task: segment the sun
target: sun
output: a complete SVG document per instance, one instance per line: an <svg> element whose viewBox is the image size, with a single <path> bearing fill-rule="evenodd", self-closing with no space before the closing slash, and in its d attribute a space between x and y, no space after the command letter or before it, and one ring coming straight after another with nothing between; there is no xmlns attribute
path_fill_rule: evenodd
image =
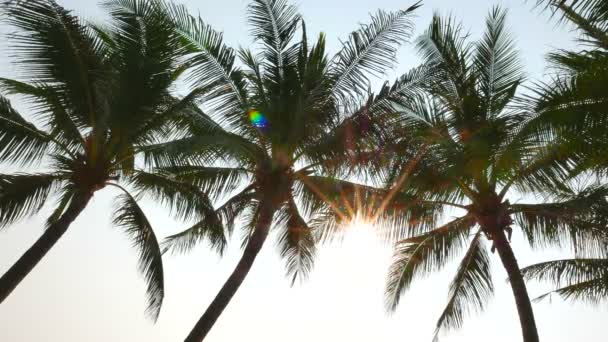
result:
<svg viewBox="0 0 608 342"><path fill-rule="evenodd" d="M355 244L360 245L372 245L377 243L378 238L373 225L370 221L358 215L347 225L346 234L346 238L351 241Z"/></svg>

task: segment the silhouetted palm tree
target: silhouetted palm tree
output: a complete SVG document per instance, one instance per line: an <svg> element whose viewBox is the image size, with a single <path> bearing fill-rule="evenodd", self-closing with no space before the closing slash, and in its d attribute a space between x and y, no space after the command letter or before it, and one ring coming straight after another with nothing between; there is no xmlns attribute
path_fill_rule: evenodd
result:
<svg viewBox="0 0 608 342"><path fill-rule="evenodd" d="M257 52L245 49L236 52L223 44L221 35L200 20L189 16L183 7L171 6L166 9L176 18L177 30L191 55L189 61L191 83L206 90L203 106L218 123L212 125L207 116L201 116L201 121L192 120L193 135L182 140L160 145L146 157L166 166L165 170L175 175L176 179L196 185L216 198L226 195L224 203L216 208L216 214L205 218L192 228L168 238L166 247L172 250L188 250L202 238L213 234L220 218L230 232L237 217L243 218L245 230L244 252L234 271L190 333L185 341L200 341L204 339L249 272L271 229L276 230L282 257L286 260L287 271L294 281L310 272L315 254L316 233L333 230L345 215L346 203L352 203L356 184L335 179L345 161L356 158L359 151L365 149L366 137L381 137L383 133L378 123L389 124L393 112L389 103L407 90L412 80L403 79L392 87L385 86L377 96L369 93L371 75L379 75L395 64L396 48L409 38L412 27L410 18L417 5L392 13L378 11L369 23L351 34L335 57L329 59L325 51L325 35L321 34L313 45L309 43L305 25L295 7L282 0L255 0L250 4L248 17L254 39L260 48ZM245 69L235 66L237 54ZM326 193L342 193L341 199L334 198ZM302 39L294 39L299 30Z"/></svg>
<svg viewBox="0 0 608 342"><path fill-rule="evenodd" d="M546 8L561 20L574 26L580 35L581 48L574 51L558 50L549 54L548 58L553 72L550 81L537 84L532 96L528 99L537 116L534 120L541 131L548 135L557 134L567 145L571 153L579 153L584 159L578 170L584 171L590 168L605 174L608 167L608 160L605 150L608 145L608 95L605 90L608 83L608 2L599 0L561 1L553 0L538 0L537 4Z"/></svg>
<svg viewBox="0 0 608 342"><path fill-rule="evenodd" d="M568 177L577 159L560 151L561 145L544 141L536 130L528 127L533 114L511 106L518 87L523 79L522 69L512 40L505 27L506 12L496 7L489 13L482 39L470 44L464 31L453 19L435 16L427 32L416 43L427 67L435 69L435 75L429 80L426 94L402 103L405 121L398 144L402 144L401 157L395 160L389 179L399 191L390 206L414 212L410 225L413 237L398 242L387 282L386 297L388 310L395 310L402 293L408 289L414 279L439 270L463 252L464 256L450 285L448 304L437 322L436 339L441 329L460 327L466 314L483 309L493 290L490 268L490 257L486 247L487 240L496 251L508 275L519 315L524 342L537 342L538 337L532 306L510 242L513 227L520 228L528 242L534 247L572 245L582 248L598 247L601 234L596 224L597 208L607 205L608 187L590 188L580 192L574 191L561 181ZM535 204L512 204L508 198L513 191L545 198L546 202ZM438 223L444 212L460 215L442 224Z"/></svg>
<svg viewBox="0 0 608 342"><path fill-rule="evenodd" d="M577 168L577 173L592 170L597 172L600 177L605 175L608 168L608 160L605 153L608 142L607 128L608 118L608 95L605 90L608 85L608 2L595 0L581 0L579 1L537 1L538 6L543 6L564 21L574 25L581 35L580 42L583 49L576 51L559 50L551 53L548 57L555 75L551 81L540 84L535 89L535 94L530 99L537 114L536 122L540 128L560 138L570 152L579 154L583 161ZM578 250L575 259L548 261L521 269L525 279L553 282L557 289L537 298L542 299L555 293L566 299L579 300L595 303L608 299L608 242L601 248ZM608 230L604 221L604 231L608 237ZM601 210L606 208L595 208Z"/></svg>
<svg viewBox="0 0 608 342"><path fill-rule="evenodd" d="M168 204L181 216L190 215L212 209L209 200L199 190L177 182L161 173L150 173L136 162L136 155L151 145L171 138L183 121L180 117L197 109L193 102L200 89L181 99L171 95L170 88L183 70L179 61L182 51L172 24L152 2L140 0L109 1L104 4L112 17L106 26L87 25L53 1L35 0L31 1L10 1L1 5L8 23L18 30L11 38L21 80L0 79L0 88L6 94L19 96L29 101L31 122L17 112L5 97L0 97L0 162L19 165L27 170L38 164L37 172L0 174L0 226L5 227L37 213L50 197L57 196L58 202L48 219L44 233L0 279L0 301L5 299L65 233L70 225L86 207L95 193L109 186L119 189L122 193L117 199L113 222L130 236L139 250L140 267L148 284L149 313L156 320L164 296L161 252L154 231L136 200L140 194L148 193ZM133 195L127 188L135 189L138 193Z"/></svg>

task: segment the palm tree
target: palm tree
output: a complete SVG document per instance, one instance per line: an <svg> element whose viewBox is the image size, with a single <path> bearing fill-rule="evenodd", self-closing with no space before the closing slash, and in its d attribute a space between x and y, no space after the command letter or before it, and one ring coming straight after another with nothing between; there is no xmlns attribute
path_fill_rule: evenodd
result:
<svg viewBox="0 0 608 342"><path fill-rule="evenodd" d="M321 34L313 45L309 43L305 24L295 8L282 0L253 0L248 8L253 37L260 48L257 52L246 49L236 51L225 46L221 36L200 19L189 16L182 6L168 6L167 10L174 18L178 32L190 55L188 60L190 81L198 87L206 89L204 104L206 110L218 124L212 124L207 115L191 122L192 135L181 140L159 145L146 154L147 159L166 166L163 170L172 174L180 181L196 185L215 199L224 199L213 215L202 219L196 226L166 239L167 249L173 251L186 251L218 226L217 217L231 231L238 216L244 221L244 252L235 269L210 305L189 334L185 341L203 341L246 277L271 230L276 231L282 257L286 260L287 274L294 280L301 279L311 270L315 254L315 242L320 232L334 230L341 221L350 217L345 211L359 185L335 178L348 168L342 166L346 160L355 160L371 136L383 136L380 123L388 123L392 113L389 104L416 81L404 78L392 86L385 85L378 95L369 94L370 76L379 75L395 64L396 48L407 40L412 28L411 15L418 5L392 13L378 11L368 23L352 33L335 56L329 59L325 51L325 35ZM340 199L335 198L325 189L342 194ZM244 68L235 66L237 54ZM299 30L302 39L295 39Z"/></svg>
<svg viewBox="0 0 608 342"><path fill-rule="evenodd" d="M50 197L58 197L57 204L48 219L44 233L0 279L0 302L5 299L53 247L88 204L96 192L111 186L123 193L117 198L113 222L130 236L139 251L140 268L146 278L149 301L148 313L156 320L164 297L161 251L152 227L135 199L147 193L170 205L177 215L185 217L212 209L209 200L199 190L179 183L159 172L152 172L136 163L136 156L151 145L171 138L176 128L182 126L184 113L196 111L193 102L200 89L181 99L171 95L170 88L183 70L179 61L182 51L172 24L152 2L141 0L107 1L105 5L112 19L104 26L84 24L67 10L50 0L9 1L1 6L8 23L18 30L11 37L22 80L0 78L0 88L7 94L23 97L30 102L32 123L16 111L5 97L0 98L0 162L29 169L36 164L38 171L0 175L0 227L5 227L39 212ZM127 188L135 189L139 193L133 194Z"/></svg>
<svg viewBox="0 0 608 342"><path fill-rule="evenodd" d="M595 0L568 1L540 0L536 4L545 8L565 22L572 24L580 35L581 49L576 51L558 50L549 54L548 58L554 74L550 81L537 84L532 95L528 99L528 104L537 114L536 121L539 129L559 135L572 151L580 154L584 157L583 164L579 166L580 172L591 168L603 174L608 168L608 159L600 146L608 146L608 136L605 128L608 122L608 96L604 90L608 82L608 5L605 1Z"/></svg>
<svg viewBox="0 0 608 342"><path fill-rule="evenodd" d="M462 27L451 18L434 17L426 33L418 39L417 45L426 66L435 69L435 76L429 79L426 91L403 103L404 123L396 144L402 146L399 158L395 158L389 173L389 184L399 191L392 200L391 208L413 211L410 227L411 236L398 242L389 272L386 290L386 303L389 310L396 310L402 293L408 289L414 279L439 270L463 252L464 256L450 285L448 302L437 323L436 339L440 330L461 327L465 315L483 309L493 292L488 244L496 251L509 278L519 316L524 342L535 342L539 340L530 299L510 241L513 228L519 227L527 241L534 247L573 245L581 249L597 245L602 234L595 223L598 208L607 205L608 187L599 187L576 191L561 181L566 179L577 159L559 148L563 145L546 141L536 130L528 127L534 115L512 105L518 87L523 81L522 69L512 40L505 27L506 11L496 7L488 14L484 36L475 43L468 42ZM513 192L549 199L545 202L533 204L514 204L508 199ZM439 224L444 212L457 216ZM412 168L411 160L416 154L418 158ZM554 197L544 197L550 189Z"/></svg>
<svg viewBox="0 0 608 342"><path fill-rule="evenodd" d="M535 96L529 99L537 115L536 121L541 129L546 129L562 139L570 150L581 155L583 163L576 169L577 173L591 169L600 177L606 174L608 163L605 154L608 138L605 127L608 116L608 98L604 89L608 83L608 5L605 1L583 0L569 3L565 1L537 1L537 5L545 7L562 20L572 23L582 37L580 41L583 47L582 51L569 51L559 50L548 55L548 59L556 72L552 80L538 85L535 89ZM572 259L549 261L529 266L521 270L525 279L552 282L558 288L537 298L539 300L556 294L566 299L579 300L596 303L608 298L608 264L605 244L603 248L577 251L576 257Z"/></svg>

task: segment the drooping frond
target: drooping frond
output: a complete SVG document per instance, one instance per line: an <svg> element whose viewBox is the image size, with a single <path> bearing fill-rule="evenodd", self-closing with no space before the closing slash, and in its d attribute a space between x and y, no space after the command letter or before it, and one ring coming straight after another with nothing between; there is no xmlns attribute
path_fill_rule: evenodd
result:
<svg viewBox="0 0 608 342"><path fill-rule="evenodd" d="M290 197L286 204L278 211L276 219L279 232L278 245L280 249L280 256L285 259L287 274L291 279L293 284L298 279L302 280L306 278L312 269L314 260L316 253L316 243L313 230L300 214L294 199Z"/></svg>
<svg viewBox="0 0 608 342"><path fill-rule="evenodd" d="M344 42L341 50L333 61L331 68L331 73L335 79L332 93L344 103L349 103L349 97L366 93L370 86L369 75L381 76L396 63L396 56L397 48L409 39L413 28L412 17L414 11L420 6L420 2L404 10L388 13L381 10L371 17L371 22L362 26L350 34L348 40Z"/></svg>
<svg viewBox="0 0 608 342"><path fill-rule="evenodd" d="M113 224L123 229L132 240L139 253L139 267L144 277L147 284L148 306L146 311L155 322L158 318L164 297L164 275L161 250L155 234L150 223L134 197L125 190L121 188L125 192L117 199L113 217Z"/></svg>
<svg viewBox="0 0 608 342"><path fill-rule="evenodd" d="M569 2L566 0L536 0L537 5L550 10L553 15L558 15L560 20L566 20L572 23L583 33L584 37L583 42L602 47L608 50L608 6L604 0L576 0Z"/></svg>
<svg viewBox="0 0 608 342"><path fill-rule="evenodd" d="M70 111L62 100L63 89L59 86L55 85L39 84L31 84L11 79L0 78L0 89L7 95L14 95L26 99L31 110L29 116L34 120L39 119L43 124L42 130L49 132L53 139L73 151L81 151L84 147L84 139L80 130L70 115Z"/></svg>
<svg viewBox="0 0 608 342"><path fill-rule="evenodd" d="M393 262L389 270L385 293L385 302L387 310L392 311L396 310L401 296L410 286L415 277L422 277L442 268L447 262L451 260L464 248L470 229L473 224L472 218L465 216L456 219L436 229L425 234L398 242L395 249Z"/></svg>
<svg viewBox="0 0 608 342"><path fill-rule="evenodd" d="M159 168L158 171L167 174L176 180L194 185L213 200L217 200L242 186L242 181L246 181L251 176L249 171L245 169L236 167L213 167L193 166L176 166Z"/></svg>
<svg viewBox="0 0 608 342"><path fill-rule="evenodd" d="M212 211L203 217L191 227L179 233L168 236L163 242L163 252L180 253L184 253L188 252L194 247L203 241L208 242L210 247L217 251L221 255L224 251L227 244L227 240L222 223L216 212Z"/></svg>
<svg viewBox="0 0 608 342"><path fill-rule="evenodd" d="M3 228L24 218L35 214L42 208L50 194L59 187L60 183L65 179L62 175L49 173L50 174L20 174L0 175L0 228Z"/></svg>
<svg viewBox="0 0 608 342"><path fill-rule="evenodd" d="M441 330L448 329L460 328L463 323L464 317L473 312L479 312L484 309L488 299L493 295L493 285L491 277L490 260L482 241L482 234L480 230L475 236L470 245L468 250L460 264L456 274L450 285L449 297L450 299L438 321L434 339L436 339Z"/></svg>
<svg viewBox="0 0 608 342"><path fill-rule="evenodd" d="M515 217L516 222L521 228L532 247L558 246L562 247L570 245L576 252L591 253L603 253L608 242L608 232L605 228L608 221L607 203L608 190L605 186L589 188L577 194L559 196L554 203L524 204L511 204L511 210Z"/></svg>
<svg viewBox="0 0 608 342"><path fill-rule="evenodd" d="M522 274L526 280L532 280L548 282L558 288L537 298L538 301L553 294L556 294L567 300L581 300L592 303L599 303L608 300L608 261L605 259L567 259L565 260L560 260L545 262L529 266L521 270Z"/></svg>
<svg viewBox="0 0 608 342"><path fill-rule="evenodd" d="M188 221L193 221L205 216L213 212L213 207L210 199L204 191L194 184L183 182L169 174L164 174L160 172L150 173L141 171L137 171L131 178L132 185L141 193L149 196L157 201L161 204L169 207L175 216L181 220Z"/></svg>

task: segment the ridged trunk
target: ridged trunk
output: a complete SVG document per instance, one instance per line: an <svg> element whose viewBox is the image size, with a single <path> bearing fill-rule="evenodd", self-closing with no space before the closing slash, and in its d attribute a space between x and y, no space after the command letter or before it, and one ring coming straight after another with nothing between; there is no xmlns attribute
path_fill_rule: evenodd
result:
<svg viewBox="0 0 608 342"><path fill-rule="evenodd" d="M503 231L494 234L494 244L504 267L507 272L514 297L520 321L522 332L524 342L538 342L539 339L531 302L528 294L526 286L516 259L510 244Z"/></svg>
<svg viewBox="0 0 608 342"><path fill-rule="evenodd" d="M255 228L249 239L242 256L236 267L215 298L201 317L185 340L185 342L198 342L203 341L217 320L229 303L243 282L250 270L268 235L274 211L270 206L262 204L262 210Z"/></svg>
<svg viewBox="0 0 608 342"><path fill-rule="evenodd" d="M84 209L93 195L88 194L75 197L67 209L61 217L47 228L42 235L15 263L0 279L0 304L4 301L21 282L36 266L59 240L67 230L70 225Z"/></svg>

